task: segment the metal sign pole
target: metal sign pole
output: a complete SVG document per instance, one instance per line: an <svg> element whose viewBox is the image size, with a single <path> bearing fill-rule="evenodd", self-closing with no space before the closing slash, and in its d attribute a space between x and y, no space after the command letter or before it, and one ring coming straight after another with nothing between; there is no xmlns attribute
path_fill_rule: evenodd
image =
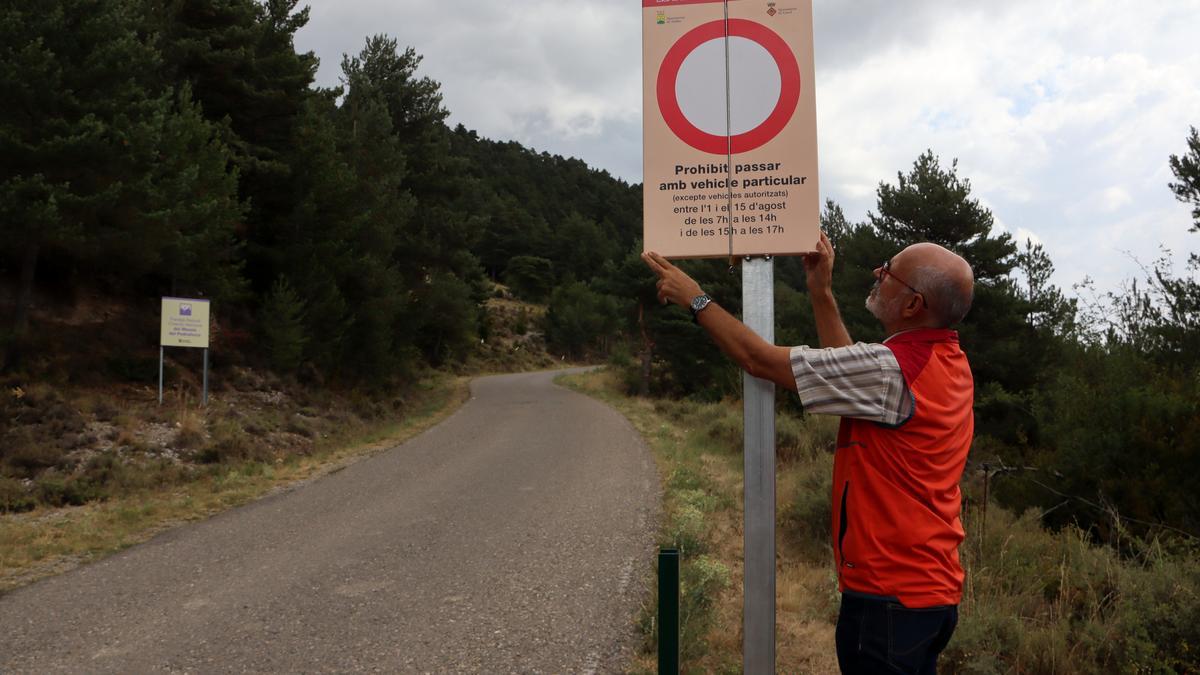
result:
<svg viewBox="0 0 1200 675"><path fill-rule="evenodd" d="M208 366L209 362L208 358L209 352L208 348L203 349L203 384L202 405L206 407L208 400Z"/></svg>
<svg viewBox="0 0 1200 675"><path fill-rule="evenodd" d="M743 659L744 672L749 675L775 673L775 586L776 576L775 553L775 390L774 383L743 374L744 422L744 626ZM743 322L769 343L774 343L773 262L770 258L749 258L743 261Z"/></svg>
<svg viewBox="0 0 1200 675"><path fill-rule="evenodd" d="M165 347L160 345L160 353L159 376L158 399L159 404L161 405L163 401L163 385L164 357Z"/></svg>

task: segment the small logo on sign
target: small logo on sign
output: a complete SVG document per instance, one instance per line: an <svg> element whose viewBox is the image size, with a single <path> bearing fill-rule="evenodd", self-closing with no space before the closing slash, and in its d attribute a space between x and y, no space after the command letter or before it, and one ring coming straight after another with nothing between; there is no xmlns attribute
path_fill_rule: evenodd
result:
<svg viewBox="0 0 1200 675"><path fill-rule="evenodd" d="M768 2L767 4L768 6L767 13L769 16L773 16L778 12L775 8L775 2Z"/></svg>
<svg viewBox="0 0 1200 675"><path fill-rule="evenodd" d="M181 304L179 308L179 312L180 316L192 316L192 306L189 304Z"/></svg>
<svg viewBox="0 0 1200 675"><path fill-rule="evenodd" d="M666 24L666 16L665 11L656 11L656 24Z"/></svg>

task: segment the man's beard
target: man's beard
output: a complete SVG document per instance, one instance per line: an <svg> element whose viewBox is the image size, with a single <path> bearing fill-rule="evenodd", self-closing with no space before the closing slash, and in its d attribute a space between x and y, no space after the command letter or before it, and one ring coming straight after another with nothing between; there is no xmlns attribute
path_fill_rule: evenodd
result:
<svg viewBox="0 0 1200 675"><path fill-rule="evenodd" d="M879 289L880 285L877 281L871 289L865 301L865 306L881 323L888 324L894 321L899 315L902 308L901 297L893 298L891 302L886 302L881 299L879 295Z"/></svg>

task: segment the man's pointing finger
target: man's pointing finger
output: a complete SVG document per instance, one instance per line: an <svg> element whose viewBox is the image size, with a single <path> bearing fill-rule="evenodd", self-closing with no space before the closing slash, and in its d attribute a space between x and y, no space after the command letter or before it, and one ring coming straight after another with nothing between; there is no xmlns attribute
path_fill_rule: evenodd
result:
<svg viewBox="0 0 1200 675"><path fill-rule="evenodd" d="M661 277L664 270L653 258L651 252L643 252L640 257L647 266L657 275Z"/></svg>
<svg viewBox="0 0 1200 675"><path fill-rule="evenodd" d="M667 270L673 269L674 265L670 263L667 259L656 252L652 251L648 253L662 269Z"/></svg>

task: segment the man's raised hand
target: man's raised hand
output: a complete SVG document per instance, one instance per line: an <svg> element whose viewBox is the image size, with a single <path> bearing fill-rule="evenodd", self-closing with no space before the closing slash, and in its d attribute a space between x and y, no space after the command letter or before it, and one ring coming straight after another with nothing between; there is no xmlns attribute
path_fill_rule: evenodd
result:
<svg viewBox="0 0 1200 675"><path fill-rule="evenodd" d="M689 306L692 299L703 293L699 285L689 276L655 251L643 252L641 258L659 279L656 285L658 300L664 304L673 302L685 308Z"/></svg>
<svg viewBox="0 0 1200 675"><path fill-rule="evenodd" d="M821 230L816 252L803 255L809 293L823 292L831 289L832 281L832 269L835 256L832 245L825 233Z"/></svg>

